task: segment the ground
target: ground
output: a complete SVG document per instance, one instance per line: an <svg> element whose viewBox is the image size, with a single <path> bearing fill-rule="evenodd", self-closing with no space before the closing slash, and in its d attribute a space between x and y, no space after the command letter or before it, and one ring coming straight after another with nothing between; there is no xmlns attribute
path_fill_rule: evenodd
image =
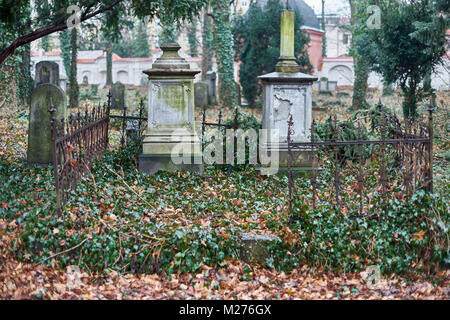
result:
<svg viewBox="0 0 450 320"><path fill-rule="evenodd" d="M294 225L286 229L286 182L283 178L263 179L248 170L234 172L229 179L205 179L181 174L162 174L155 177L146 177L128 170L126 179L121 179L122 169L108 161L105 168L94 174L93 181L83 180L81 189L69 204L65 219L53 218L51 168L29 168L23 165L26 153L27 135L27 113L24 109L0 116L0 157L2 164L0 175L6 184L0 198L0 299L220 299L446 299L450 297L448 269L437 269L426 275L420 272L400 275L384 273L376 286L371 287L366 283L367 273L363 262L360 270L326 266L328 261L321 266L322 257L306 265L294 261L287 270L277 266L250 265L240 261L230 253L211 252L210 247L226 243L235 232L242 231L280 236L283 240L294 243L300 240ZM449 189L447 123L449 94L441 93L438 100L441 110L436 115L439 137L435 147L435 164L436 188L445 193ZM347 118L350 98L345 95L340 98L315 95L316 107L329 107L327 112L316 113L316 119L336 111L341 119ZM136 232L150 238L138 244L135 257L144 250L142 269L131 266L137 261L127 258L122 247ZM182 250L186 253L203 235L207 243L199 241L197 245L205 250L206 256L192 262L193 266L186 264L186 258L177 256ZM76 258L82 267L81 282L74 288L68 285L67 264ZM97 243L109 243L107 237L113 237L110 243L117 256L97 253L105 258L104 265L90 259ZM146 272L146 263L148 256L159 258L166 248L173 262L168 261L165 268L152 264L156 272ZM42 234L42 242L47 246L34 253L28 236ZM400 111L398 97L383 98L383 103ZM421 241L421 230L406 230L405 238ZM134 106L140 97L132 90L127 90L127 99ZM218 107L208 109L209 120L217 121ZM243 109L247 112L260 119L260 109ZM353 254L349 261L370 260L370 255L361 258ZM207 259L218 259L215 267L208 266ZM69 249L75 256L55 255ZM225 109L224 118L231 118L231 110ZM78 234L87 236L84 244L80 242ZM190 243L180 241L190 235L192 239ZM113 134L113 144L117 141L120 133ZM125 221L130 224L125 230L120 223ZM196 110L197 121L201 119L200 110ZM374 93L371 102L375 104L377 97ZM137 108L131 107L130 112L135 113ZM111 247L103 246L104 251ZM130 247L137 243L131 241Z"/></svg>

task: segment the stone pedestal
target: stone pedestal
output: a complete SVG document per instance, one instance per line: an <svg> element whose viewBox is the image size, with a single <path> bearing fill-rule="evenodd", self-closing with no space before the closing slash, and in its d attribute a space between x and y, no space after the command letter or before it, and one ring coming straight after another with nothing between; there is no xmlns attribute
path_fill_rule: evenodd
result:
<svg viewBox="0 0 450 320"><path fill-rule="evenodd" d="M310 141L310 131L312 120L312 84L317 78L300 72L294 73L283 73L275 72L259 77L263 84L263 105L262 128L267 130L268 134L261 142L260 148L269 153L278 152L279 164L278 162L279 171L283 172L287 169L288 163L288 151L287 142L288 124L289 116L292 115L294 123L293 126L294 133L291 137L292 142L305 142ZM312 161L312 157L311 150L292 152L292 159L291 166L296 170L307 170L311 167ZM275 129L278 136L269 133L275 133Z"/></svg>
<svg viewBox="0 0 450 320"><path fill-rule="evenodd" d="M201 149L199 139L195 132L194 107L194 77L200 70L191 70L186 60L178 55L179 45L175 43L162 45L163 55L155 61L151 69L143 72L148 75L149 81L148 108L148 129L144 132L143 151L139 158L139 169L144 172L152 174L160 170L186 170L199 171L203 169L202 162Z"/></svg>
<svg viewBox="0 0 450 320"><path fill-rule="evenodd" d="M288 149L287 145L288 123L291 114L293 118L293 128L294 132L291 136L292 142L305 142L310 141L310 132L312 120L312 84L318 78L300 72L294 54L294 11L283 10L281 16L281 44L279 61L276 66L276 72L260 76L263 86L263 107L262 128L268 133L261 140L260 147L263 153L278 153L278 162L275 166L279 168L278 172L286 171L288 164ZM291 165L294 171L302 171L310 169L312 162L312 150L293 151ZM263 164L260 169L262 174L271 174L271 170L264 170ZM273 162L270 167L274 167Z"/></svg>

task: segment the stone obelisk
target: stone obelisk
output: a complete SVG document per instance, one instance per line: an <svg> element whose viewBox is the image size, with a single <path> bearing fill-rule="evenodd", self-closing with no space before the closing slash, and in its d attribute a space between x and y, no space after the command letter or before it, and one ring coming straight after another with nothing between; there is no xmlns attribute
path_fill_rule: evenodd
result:
<svg viewBox="0 0 450 320"><path fill-rule="evenodd" d="M288 164L287 139L289 118L292 114L294 124L293 127L294 133L291 137L292 142L302 142L309 141L312 118L312 83L318 79L313 76L299 72L299 67L294 52L294 11L288 10L282 10L281 17L281 32L280 55L275 72L257 77L263 82L263 106L262 127L267 133L261 141L260 147L266 153L278 152L278 173L286 170ZM295 171L302 171L310 169L312 161L311 151L293 151L291 165ZM261 174L270 174L262 163L261 168Z"/></svg>

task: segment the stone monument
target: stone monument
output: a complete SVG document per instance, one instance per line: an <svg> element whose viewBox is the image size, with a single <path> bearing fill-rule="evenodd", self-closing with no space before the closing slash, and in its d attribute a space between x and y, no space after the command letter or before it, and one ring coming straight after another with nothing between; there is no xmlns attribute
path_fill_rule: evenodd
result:
<svg viewBox="0 0 450 320"><path fill-rule="evenodd" d="M27 163L34 164L44 165L52 163L52 144L51 133L50 100L51 98L55 111L55 119L59 120L66 116L66 98L62 89L57 86L50 84L42 84L35 88L32 93L31 100L31 105L29 119L28 144L27 157Z"/></svg>
<svg viewBox="0 0 450 320"><path fill-rule="evenodd" d="M199 82L194 84L194 85L195 107L199 108L203 108L208 106L208 83L206 82Z"/></svg>
<svg viewBox="0 0 450 320"><path fill-rule="evenodd" d="M209 88L208 89L208 104L210 105L214 105L217 103L216 94L216 79L217 77L215 72L209 71L208 71L206 76L206 80L208 83Z"/></svg>
<svg viewBox="0 0 450 320"><path fill-rule="evenodd" d="M169 43L161 46L163 53L154 63L150 69L143 72L148 75L149 81L148 106L148 126L146 132L144 132L143 151L139 158L139 169L144 172L152 174L160 170L175 170L182 169L196 171L202 170L202 158L199 140L195 130L194 107L194 77L201 71L190 69L189 63L177 53L181 47L176 43Z"/></svg>
<svg viewBox="0 0 450 320"><path fill-rule="evenodd" d="M56 62L48 61L42 61L38 63L37 62L35 69L35 87L36 87L41 84L48 83L58 86L60 85L59 72L59 66Z"/></svg>
<svg viewBox="0 0 450 320"><path fill-rule="evenodd" d="M125 85L118 81L111 86L111 108L114 109L124 109L125 105Z"/></svg>
<svg viewBox="0 0 450 320"><path fill-rule="evenodd" d="M278 152L278 167L281 172L287 170L288 160L287 137L288 129L288 120L291 114L294 122L293 129L292 142L304 142L310 140L310 131L312 120L312 83L318 79L313 76L299 72L299 68L294 55L294 11L288 10L282 10L281 17L281 36L280 55L275 72L257 77L263 82L263 104L262 127L268 133L261 140L262 151L268 153ZM310 169L312 161L311 151L304 151L292 152L292 158L291 165L295 171ZM264 170L266 165L261 164L261 174L271 174L271 171Z"/></svg>

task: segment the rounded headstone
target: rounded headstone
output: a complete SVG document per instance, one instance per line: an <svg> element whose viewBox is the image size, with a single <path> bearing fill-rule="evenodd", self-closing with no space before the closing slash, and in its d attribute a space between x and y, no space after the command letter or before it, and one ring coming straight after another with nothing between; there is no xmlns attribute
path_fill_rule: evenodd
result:
<svg viewBox="0 0 450 320"><path fill-rule="evenodd" d="M47 83L53 84L57 86L59 85L59 79L60 81L59 72L59 66L56 62L50 61L41 61L36 64L35 73L35 85L36 87L42 84Z"/></svg>
<svg viewBox="0 0 450 320"><path fill-rule="evenodd" d="M125 106L125 86L121 82L117 82L112 85L111 90L111 108L116 109L123 109Z"/></svg>
<svg viewBox="0 0 450 320"><path fill-rule="evenodd" d="M28 163L35 164L48 164L52 163L52 150L51 127L51 116L49 111L51 107L50 101L52 101L55 112L55 119L60 120L65 117L66 111L66 98L63 90L57 86L50 84L43 84L36 87L32 92L29 119L28 145L27 158Z"/></svg>

